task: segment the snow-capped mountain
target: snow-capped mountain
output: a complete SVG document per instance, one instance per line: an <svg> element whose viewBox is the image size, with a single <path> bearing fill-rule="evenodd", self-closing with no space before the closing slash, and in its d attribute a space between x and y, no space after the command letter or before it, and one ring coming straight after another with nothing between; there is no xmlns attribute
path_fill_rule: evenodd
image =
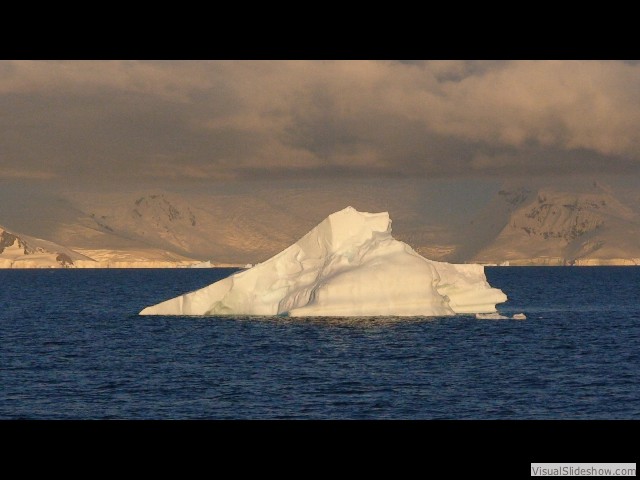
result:
<svg viewBox="0 0 640 480"><path fill-rule="evenodd" d="M0 219L10 230L53 241L50 252L63 252L62 247L107 266L184 266L200 261L237 266L262 262L285 248L307 232L329 212L339 210L349 203L361 211L377 212L388 211L394 218L393 235L429 259L456 263L565 264L640 264L640 198L634 190L614 190L595 183L588 186L561 187L503 186L490 201L489 191L473 205L455 204L456 192L451 192L445 201L441 198L446 192L416 182L403 188L353 183L353 188L335 187L309 188L305 186L237 189L233 187L208 191L178 193L165 191L111 192L85 192L33 200L7 196L6 202L0 204ZM75 266L93 266L86 260L76 260L71 256Z"/></svg>
<svg viewBox="0 0 640 480"><path fill-rule="evenodd" d="M83 261L93 261L90 258L56 243L24 235L11 232L0 226L0 268L62 268L74 266L74 262Z"/></svg>
<svg viewBox="0 0 640 480"><path fill-rule="evenodd" d="M119 198L102 204L91 199L83 204L92 228L103 237L103 246L116 241L120 243L119 250L150 250L167 252L180 257L204 260L212 260L216 263L238 263L239 259L244 263L258 261L264 258L265 253L277 248L290 237L272 226L291 223L291 219L279 211L252 198L237 199L220 196L211 199L204 196L187 199L175 194L153 193ZM68 225L67 231L74 231L67 242L80 250L100 248L94 243L90 247L86 231L80 231L75 225Z"/></svg>
<svg viewBox="0 0 640 480"><path fill-rule="evenodd" d="M540 189L536 191L522 190L516 192L500 191L503 202L511 206L506 222L494 239L489 241L468 259L484 263L495 263L557 265L640 264L640 217L628 206L619 201L610 189L594 183L590 189L570 192L551 189Z"/></svg>
<svg viewBox="0 0 640 480"><path fill-rule="evenodd" d="M162 268L203 266L202 262L159 249L127 250L91 249L75 250L65 247L54 242L12 232L0 227L0 268L138 268Z"/></svg>
<svg viewBox="0 0 640 480"><path fill-rule="evenodd" d="M430 192L431 187L419 181L377 182L347 180L317 185L313 182L250 183L213 185L209 188L165 190L126 190L92 191L82 188L61 194L44 192L38 194L0 190L0 220L9 228L52 241L94 258L110 259L147 258L156 261L169 255L221 264L242 265L261 262L285 248L306 233L330 213L351 205L362 211L378 212L387 211L394 217L393 229L394 235L428 257L437 260L444 258L455 246L448 227L443 223L451 218L433 203L452 197L445 186Z"/></svg>
<svg viewBox="0 0 640 480"><path fill-rule="evenodd" d="M183 196L173 193L154 193L136 196L106 208L97 205L85 207L97 230L106 235L116 235L132 242L194 258L231 263L261 262L284 248L306 233L332 209L344 208L343 201L331 191L319 191L307 192L292 189L278 193L276 198L272 193L256 192L240 195L218 193ZM396 205L387 203L380 199L379 193L373 190L355 193L360 199L357 205L365 205L369 211L392 210L398 219L398 227L393 227L398 239L416 246L417 250L431 258L439 260L454 248L442 238L448 239L450 233L423 220L400 201ZM78 238L68 242L81 250L84 239Z"/></svg>

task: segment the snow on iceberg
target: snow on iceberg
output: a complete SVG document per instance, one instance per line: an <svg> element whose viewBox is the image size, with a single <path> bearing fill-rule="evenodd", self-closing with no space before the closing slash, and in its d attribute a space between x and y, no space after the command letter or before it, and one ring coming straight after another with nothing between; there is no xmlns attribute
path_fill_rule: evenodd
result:
<svg viewBox="0 0 640 480"><path fill-rule="evenodd" d="M439 316L463 313L496 313L496 304L507 300L506 294L488 285L482 265L468 264L453 264L431 261L419 255L408 245L391 237L391 222L388 213L365 213L349 207L331 215L295 243L270 259L203 288L146 308L139 313L143 315L278 315L301 316Z"/></svg>

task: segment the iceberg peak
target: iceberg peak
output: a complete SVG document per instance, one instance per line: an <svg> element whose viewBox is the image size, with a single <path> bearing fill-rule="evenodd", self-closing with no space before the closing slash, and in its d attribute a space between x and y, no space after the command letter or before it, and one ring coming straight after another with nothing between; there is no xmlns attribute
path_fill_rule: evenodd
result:
<svg viewBox="0 0 640 480"><path fill-rule="evenodd" d="M359 245L377 235L391 234L391 222L388 212L374 213L360 212L351 206L330 215L316 227L295 244L298 244L308 238L314 241L325 241L329 252L334 253L345 246L352 246Z"/></svg>
<svg viewBox="0 0 640 480"><path fill-rule="evenodd" d="M437 316L461 313L491 313L496 311L494 304L507 301L503 291L489 287L481 265L458 265L431 261L419 255L408 245L391 237L391 221L388 212L374 213L361 212L350 206L330 215L294 244L268 260L201 289L143 309L140 315L278 315L301 316Z"/></svg>

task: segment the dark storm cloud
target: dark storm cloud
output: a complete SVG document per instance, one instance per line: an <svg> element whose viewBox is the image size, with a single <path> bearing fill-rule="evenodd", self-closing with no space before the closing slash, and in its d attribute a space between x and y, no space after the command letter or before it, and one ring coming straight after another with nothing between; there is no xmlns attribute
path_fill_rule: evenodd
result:
<svg viewBox="0 0 640 480"><path fill-rule="evenodd" d="M640 65L633 62L469 62L393 62L349 61L327 62L116 62L0 62L0 179L45 181L110 183L185 182L240 178L375 176L455 177L636 171L640 163L640 137L635 133L640 120Z"/></svg>

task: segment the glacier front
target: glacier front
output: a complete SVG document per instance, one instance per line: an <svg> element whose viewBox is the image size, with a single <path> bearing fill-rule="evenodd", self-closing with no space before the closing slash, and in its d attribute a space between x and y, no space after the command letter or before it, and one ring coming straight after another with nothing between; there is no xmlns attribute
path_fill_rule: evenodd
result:
<svg viewBox="0 0 640 480"><path fill-rule="evenodd" d="M393 238L391 234L391 221L388 213L364 213L348 207L329 216L298 241L270 259L203 288L146 308L139 313L143 315L286 315L294 317L315 316L437 316L496 312L496 304L507 301L507 297L501 290L491 287L486 280L483 266L474 264L452 264L428 260L417 253L408 245Z"/></svg>

